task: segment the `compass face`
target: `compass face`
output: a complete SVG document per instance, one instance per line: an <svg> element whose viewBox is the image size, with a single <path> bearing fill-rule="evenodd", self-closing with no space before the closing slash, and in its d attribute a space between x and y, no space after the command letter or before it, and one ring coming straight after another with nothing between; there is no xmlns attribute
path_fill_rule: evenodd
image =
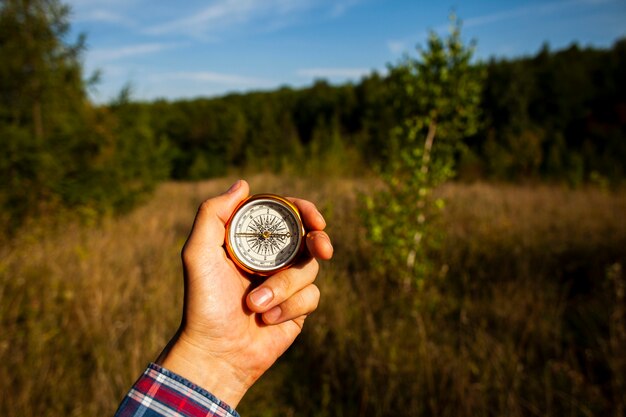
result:
<svg viewBox="0 0 626 417"><path fill-rule="evenodd" d="M228 224L226 241L230 256L241 267L250 272L266 275L285 268L293 262L300 251L304 236L304 231L300 217L295 206L281 197L270 195L257 195L247 200L238 208Z"/></svg>

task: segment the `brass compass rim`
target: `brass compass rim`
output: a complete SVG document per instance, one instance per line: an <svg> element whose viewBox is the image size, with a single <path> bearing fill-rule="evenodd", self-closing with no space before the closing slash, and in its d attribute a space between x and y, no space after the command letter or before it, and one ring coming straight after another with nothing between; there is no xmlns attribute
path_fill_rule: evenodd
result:
<svg viewBox="0 0 626 417"><path fill-rule="evenodd" d="M259 276L266 277L275 274L292 266L300 257L305 245L306 236L306 232L300 212L295 204L286 198L276 194L266 193L261 193L250 196L240 202L235 209L226 223L224 245L229 257L238 268L249 274ZM269 200L277 203L281 205L291 212L295 218L300 236L300 243L294 254L288 262L276 268L264 269L255 268L239 257L233 247L236 244L230 240L230 231L233 224L233 220L238 212L245 206L259 200Z"/></svg>

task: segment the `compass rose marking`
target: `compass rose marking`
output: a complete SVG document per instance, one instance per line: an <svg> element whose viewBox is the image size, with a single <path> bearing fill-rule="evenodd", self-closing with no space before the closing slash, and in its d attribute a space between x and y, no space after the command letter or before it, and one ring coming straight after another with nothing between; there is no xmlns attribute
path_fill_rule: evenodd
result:
<svg viewBox="0 0 626 417"><path fill-rule="evenodd" d="M264 268L282 264L293 257L294 251L300 240L300 234L293 233L298 230L298 222L287 208L272 202L267 203L263 202L245 209L231 233L237 252L251 264Z"/></svg>

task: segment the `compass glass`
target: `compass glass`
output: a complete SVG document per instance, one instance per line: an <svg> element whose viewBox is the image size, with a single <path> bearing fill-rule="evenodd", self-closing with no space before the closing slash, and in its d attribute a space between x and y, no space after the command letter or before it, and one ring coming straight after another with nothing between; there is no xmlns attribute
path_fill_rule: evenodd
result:
<svg viewBox="0 0 626 417"><path fill-rule="evenodd" d="M303 230L299 216L289 204L273 197L266 198L252 198L241 206L231 219L228 231L228 242L232 253L244 267L257 272L271 272L282 268L291 263L297 255L301 246L303 237Z"/></svg>

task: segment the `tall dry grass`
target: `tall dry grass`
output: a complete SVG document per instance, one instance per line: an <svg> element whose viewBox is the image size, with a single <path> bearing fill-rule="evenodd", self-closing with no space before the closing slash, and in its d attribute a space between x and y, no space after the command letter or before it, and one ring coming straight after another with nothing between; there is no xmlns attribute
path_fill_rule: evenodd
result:
<svg viewBox="0 0 626 417"><path fill-rule="evenodd" d="M358 222L358 191L369 192L371 180L302 180L259 175L249 178L253 191L298 195L315 201L325 214L336 250L334 260L323 265L319 280L323 300L293 348L254 386L239 407L245 416L311 415L322 416L377 415L618 415L624 412L624 362L620 353L626 350L624 331L624 278L621 268L626 260L626 195L593 189L573 190L544 186L448 185L439 192L450 201L440 221L447 232L444 247L432 255L441 270L422 291L398 288L385 276L375 276L368 267L371 251ZM0 247L0 414L10 416L111 415L123 395L148 362L154 359L178 325L182 294L179 254L200 201L226 189L234 177L200 183L163 185L149 202L129 215L88 225L32 226Z"/></svg>

